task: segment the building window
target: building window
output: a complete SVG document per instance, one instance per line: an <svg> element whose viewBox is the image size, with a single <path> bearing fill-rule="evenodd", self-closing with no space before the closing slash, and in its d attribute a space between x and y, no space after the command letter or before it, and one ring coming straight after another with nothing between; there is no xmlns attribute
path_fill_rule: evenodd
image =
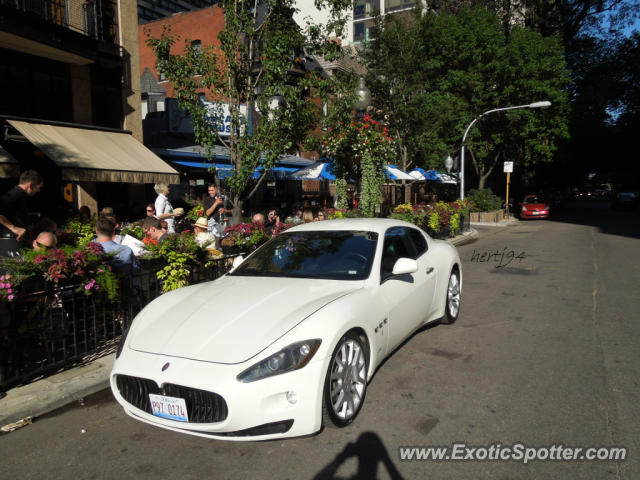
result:
<svg viewBox="0 0 640 480"><path fill-rule="evenodd" d="M367 21L354 22L353 27L353 42L359 42L371 40L372 38L371 32L375 24L373 20L365 20Z"/></svg>
<svg viewBox="0 0 640 480"><path fill-rule="evenodd" d="M385 0L385 12L392 12L396 11L409 9L413 8L416 4L415 0Z"/></svg>
<svg viewBox="0 0 640 480"><path fill-rule="evenodd" d="M191 43L192 48L193 48L196 53L201 53L202 49L202 47L201 40L193 40Z"/></svg>
<svg viewBox="0 0 640 480"><path fill-rule="evenodd" d="M373 17L376 11L380 11L380 0L356 0L354 3L353 18L355 20Z"/></svg>

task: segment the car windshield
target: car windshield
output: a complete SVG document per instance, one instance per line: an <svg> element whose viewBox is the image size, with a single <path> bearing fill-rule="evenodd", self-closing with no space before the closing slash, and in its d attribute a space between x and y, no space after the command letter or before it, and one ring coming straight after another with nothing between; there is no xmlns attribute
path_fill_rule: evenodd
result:
<svg viewBox="0 0 640 480"><path fill-rule="evenodd" d="M531 204L546 203L544 198L541 196L529 196L525 197L524 202L526 204Z"/></svg>
<svg viewBox="0 0 640 480"><path fill-rule="evenodd" d="M378 233L366 231L337 231L318 231L284 232L272 239L238 266L230 275L237 276L259 276L292 277L346 280L362 280L368 277L371 269L378 238Z"/></svg>

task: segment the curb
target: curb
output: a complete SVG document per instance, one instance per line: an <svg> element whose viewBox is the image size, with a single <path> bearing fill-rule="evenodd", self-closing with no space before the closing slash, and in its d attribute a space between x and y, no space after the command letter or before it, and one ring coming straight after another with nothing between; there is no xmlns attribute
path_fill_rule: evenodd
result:
<svg viewBox="0 0 640 480"><path fill-rule="evenodd" d="M53 411L109 387L109 377L115 358L115 352L85 364L25 385L6 391L7 395L0 400L0 427L29 417L37 417Z"/></svg>
<svg viewBox="0 0 640 480"><path fill-rule="evenodd" d="M477 230L471 228L469 232L466 232L451 239L447 239L448 242L455 246L460 246L465 245L471 243L475 241L479 238L479 234Z"/></svg>
<svg viewBox="0 0 640 480"><path fill-rule="evenodd" d="M507 220L502 220L498 222L470 222L471 226L494 227L506 227L520 224L520 220L513 217Z"/></svg>

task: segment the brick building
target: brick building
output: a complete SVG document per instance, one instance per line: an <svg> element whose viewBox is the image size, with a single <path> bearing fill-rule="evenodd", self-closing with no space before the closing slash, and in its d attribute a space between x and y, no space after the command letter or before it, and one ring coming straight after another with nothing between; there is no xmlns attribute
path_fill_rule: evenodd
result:
<svg viewBox="0 0 640 480"><path fill-rule="evenodd" d="M159 38L165 25L170 26L172 33L181 37L172 48L172 53L183 53L186 39L192 44L204 48L209 45L219 45L218 35L224 27L224 16L221 8L216 5L203 9L179 13L140 25L138 31L138 40L140 51L141 91L144 140L146 145L180 171L183 182L191 184L191 191L197 194L205 190L204 185L214 180L213 175L208 171L202 148L196 145L191 122L184 112L178 108L171 84L159 75L155 66L156 60L152 49L146 45L148 34ZM280 206L285 198L291 203L292 198L307 196L328 196L326 185L319 186L318 182L283 181L286 173L311 165L314 152L305 153L283 157L272 176L248 210L266 205ZM222 177L228 170L229 156L222 145L215 148L216 164ZM202 101L212 102L208 92L201 92ZM254 118L245 108L242 113L248 116L250 121Z"/></svg>

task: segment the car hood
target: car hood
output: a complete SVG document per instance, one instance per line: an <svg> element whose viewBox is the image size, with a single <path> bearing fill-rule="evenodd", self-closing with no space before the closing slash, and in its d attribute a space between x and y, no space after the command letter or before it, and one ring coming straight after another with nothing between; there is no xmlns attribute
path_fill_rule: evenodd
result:
<svg viewBox="0 0 640 480"><path fill-rule="evenodd" d="M336 299L362 287L363 282L289 278L225 276L215 281L182 289L163 295L150 304L135 320L128 341L129 347L138 351L218 363L232 364L241 363L258 354L316 311Z"/></svg>

